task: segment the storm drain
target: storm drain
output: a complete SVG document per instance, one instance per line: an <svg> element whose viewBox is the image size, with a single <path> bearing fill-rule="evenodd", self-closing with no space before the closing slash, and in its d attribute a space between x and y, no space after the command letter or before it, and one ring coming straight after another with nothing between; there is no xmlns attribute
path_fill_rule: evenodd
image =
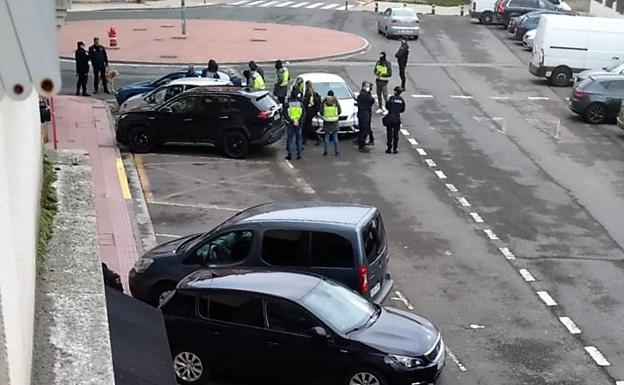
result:
<svg viewBox="0 0 624 385"><path fill-rule="evenodd" d="M160 58L165 59L175 59L179 56L175 55L161 55Z"/></svg>
<svg viewBox="0 0 624 385"><path fill-rule="evenodd" d="M251 42L265 42L268 40L264 39L251 39Z"/></svg>
<svg viewBox="0 0 624 385"><path fill-rule="evenodd" d="M133 28L133 31L147 31L147 28Z"/></svg>
<svg viewBox="0 0 624 385"><path fill-rule="evenodd" d="M254 31L265 31L268 29L264 28L256 27L258 28L253 28Z"/></svg>
<svg viewBox="0 0 624 385"><path fill-rule="evenodd" d="M162 28L174 28L174 25L161 25Z"/></svg>

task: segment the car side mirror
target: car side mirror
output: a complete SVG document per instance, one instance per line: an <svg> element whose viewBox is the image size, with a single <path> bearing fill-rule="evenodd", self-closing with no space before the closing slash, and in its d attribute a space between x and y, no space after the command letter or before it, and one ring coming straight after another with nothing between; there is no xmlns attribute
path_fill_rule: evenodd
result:
<svg viewBox="0 0 624 385"><path fill-rule="evenodd" d="M604 66L606 67L602 67L602 70L607 71L608 69L608 67Z"/></svg>
<svg viewBox="0 0 624 385"><path fill-rule="evenodd" d="M322 327L318 326L311 328L310 331L311 336L317 339L322 340L326 340L330 339L330 336L326 329Z"/></svg>
<svg viewBox="0 0 624 385"><path fill-rule="evenodd" d="M167 113L173 113L173 109L171 107L167 106L162 108L161 108L160 112Z"/></svg>

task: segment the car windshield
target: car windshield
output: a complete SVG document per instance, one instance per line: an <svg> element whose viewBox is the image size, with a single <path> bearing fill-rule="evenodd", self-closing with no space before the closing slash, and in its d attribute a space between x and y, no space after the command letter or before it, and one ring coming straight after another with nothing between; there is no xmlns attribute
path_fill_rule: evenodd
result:
<svg viewBox="0 0 624 385"><path fill-rule="evenodd" d="M609 66L605 67L605 69L607 72L620 71L624 70L624 63L616 63Z"/></svg>
<svg viewBox="0 0 624 385"><path fill-rule="evenodd" d="M392 16L405 17L415 17L414 11L408 8L404 8L406 9L394 9L392 12Z"/></svg>
<svg viewBox="0 0 624 385"><path fill-rule="evenodd" d="M357 328L364 326L367 322L375 316L376 312L374 305L367 300L356 293L336 283L329 281L322 281L311 291L303 298L302 304L309 310L325 322L335 330L341 333L345 333Z"/></svg>
<svg viewBox="0 0 624 385"><path fill-rule="evenodd" d="M328 91L331 90L333 91L335 96L339 99L348 99L353 98L353 94L346 84L342 82L319 82L314 84L315 91L319 93L322 97L327 96Z"/></svg>

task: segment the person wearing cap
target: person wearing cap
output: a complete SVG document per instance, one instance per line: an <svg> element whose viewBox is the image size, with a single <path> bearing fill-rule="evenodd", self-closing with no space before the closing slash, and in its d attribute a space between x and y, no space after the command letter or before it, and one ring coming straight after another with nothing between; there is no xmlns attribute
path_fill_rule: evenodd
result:
<svg viewBox="0 0 624 385"><path fill-rule="evenodd" d="M367 152L366 143L367 136L369 139L368 145L374 145L374 139L371 127L372 108L375 102L371 94L371 83L364 81L360 92L357 97L357 104L358 110L357 114L359 131L358 140L358 149L363 152Z"/></svg>
<svg viewBox="0 0 624 385"><path fill-rule="evenodd" d="M263 69L257 65L258 64L254 61L253 60L249 61L248 65L250 72L250 74L253 74L255 72L259 74L262 78L262 79L264 83L265 75ZM252 79L248 79L248 85L250 80Z"/></svg>
<svg viewBox="0 0 624 385"><path fill-rule="evenodd" d="M80 41L77 44L77 48L75 54L76 75L78 78L76 86L76 95L79 95L82 89L82 96L90 96L86 90L88 78L89 68L89 57L85 48L84 42Z"/></svg>
<svg viewBox="0 0 624 385"><path fill-rule="evenodd" d="M398 145L399 133L401 125L401 121L400 114L405 111L405 102L401 96L403 89L398 86L394 88L394 93L388 100L386 104L387 114L383 119L382 122L386 127L387 139L387 146L386 153L390 154L391 153L395 154L398 153Z"/></svg>
<svg viewBox="0 0 624 385"><path fill-rule="evenodd" d="M379 60L376 63L374 69L374 74L376 77L376 85L379 109L378 108L377 113L381 113L385 112L385 107L388 97L388 83L392 75L392 70L390 62L387 60L385 52L381 52Z"/></svg>
<svg viewBox="0 0 624 385"><path fill-rule="evenodd" d="M406 80L405 69L407 64L409 53L409 47L405 38L401 38L401 45L395 55L396 56L399 69L399 74L401 81L401 89L405 89Z"/></svg>
<svg viewBox="0 0 624 385"><path fill-rule="evenodd" d="M334 95L334 91L329 90L326 97L323 100L321 104L321 114L323 121L324 141L323 139L324 149L323 155L327 155L330 137L333 140L335 156L338 156L340 152L338 137L337 135L339 130L339 117L342 112L339 101Z"/></svg>
<svg viewBox="0 0 624 385"><path fill-rule="evenodd" d="M305 83L305 91L302 93L303 97L304 108L303 135L303 144L306 144L306 139L315 139L315 145L320 145L320 140L319 136L316 132L316 129L313 125L313 118L318 115L321 110L321 102L322 102L320 94L316 92L313 83L308 79Z"/></svg>
<svg viewBox="0 0 624 385"><path fill-rule="evenodd" d="M290 95L286 100L284 106L287 134L287 153L286 160L292 160L293 153L296 148L297 160L301 159L301 154L303 149L302 142L302 123L304 119L304 111L302 97L297 88L293 87Z"/></svg>
<svg viewBox="0 0 624 385"><path fill-rule="evenodd" d="M288 90L288 85L290 78L290 76L288 68L284 67L281 60L275 60L276 80L273 93L280 103L284 105Z"/></svg>

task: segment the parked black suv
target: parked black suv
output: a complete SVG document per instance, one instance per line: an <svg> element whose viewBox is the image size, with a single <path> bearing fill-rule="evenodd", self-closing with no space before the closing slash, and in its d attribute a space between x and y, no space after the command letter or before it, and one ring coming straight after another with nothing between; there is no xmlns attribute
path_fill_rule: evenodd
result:
<svg viewBox="0 0 624 385"><path fill-rule="evenodd" d="M117 123L116 137L120 143L128 145L133 152L143 153L152 151L156 145L171 143L190 143L200 145L212 145L222 149L227 156L234 158L244 158L252 147L267 145L275 142L281 138L285 130L285 125L278 102L266 91L252 91L248 89L228 86L229 87L199 87L180 94L159 105L140 107L121 114Z"/></svg>
<svg viewBox="0 0 624 385"><path fill-rule="evenodd" d="M216 277L209 271L196 272L185 278L161 306L173 359L174 370L181 384L204 384L207 380L225 376L264 384L341 385L399 385L432 384L437 380L444 367L445 345L440 333L431 322L413 313L376 305L340 284L320 276L283 272L263 272L242 270Z"/></svg>
<svg viewBox="0 0 624 385"><path fill-rule="evenodd" d="M393 282L387 273L388 253L383 222L379 211L371 206L296 202L263 204L241 212L208 233L191 235L160 245L143 255L136 263L129 275L129 286L134 297L153 305L158 305L185 275L203 268L215 269L248 267L299 271L316 273L338 281L366 296L380 303L392 288Z"/></svg>
<svg viewBox="0 0 624 385"><path fill-rule="evenodd" d="M508 28L510 19L513 17L522 15L535 10L548 10L553 11L557 10L557 6L551 2L546 0L503 0L499 2L498 1L496 10L497 14L497 19L503 24L503 28Z"/></svg>

